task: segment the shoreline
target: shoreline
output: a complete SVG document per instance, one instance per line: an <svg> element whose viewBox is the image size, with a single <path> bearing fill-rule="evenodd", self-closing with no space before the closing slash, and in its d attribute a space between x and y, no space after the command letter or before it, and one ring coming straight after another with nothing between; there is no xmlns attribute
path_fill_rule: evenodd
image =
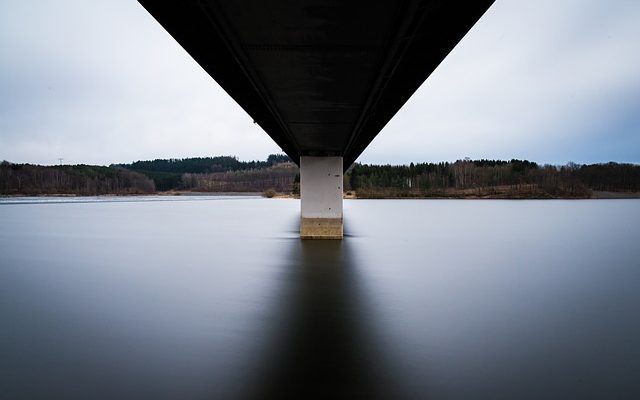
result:
<svg viewBox="0 0 640 400"><path fill-rule="evenodd" d="M262 196L262 192L202 192L180 191L172 191L168 192L140 193L130 193L88 194L58 193L23 194L0 194L0 198L32 197L40 197L44 198L49 197L67 197L71 198L76 197L132 197L155 196L227 196L231 197L236 196Z"/></svg>
<svg viewBox="0 0 640 400"><path fill-rule="evenodd" d="M356 200L434 200L442 199L443 200L577 200L640 199L640 192L622 192L592 191L590 197L548 196L541 196L522 194L508 195L504 193L492 195L482 195L466 193L460 193L425 196L370 196L358 197L354 191L349 191L343 195L343 199ZM55 197L114 197L173 196L226 196L230 197L253 196L265 197L262 192L207 192L185 191L164 191L166 192L146 193L106 194L90 195L67 193L51 194L53 193L31 194L0 194L0 198L42 197L42 198ZM276 199L299 199L300 195L289 193L277 193L271 198Z"/></svg>

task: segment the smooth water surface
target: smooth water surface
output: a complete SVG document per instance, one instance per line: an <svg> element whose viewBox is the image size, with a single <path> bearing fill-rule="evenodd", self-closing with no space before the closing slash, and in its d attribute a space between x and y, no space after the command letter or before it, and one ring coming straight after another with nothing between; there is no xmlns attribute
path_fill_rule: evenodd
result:
<svg viewBox="0 0 640 400"><path fill-rule="evenodd" d="M640 398L640 200L525 201L455 200L345 200L345 240L301 242L298 238L299 201L226 197L150 198L55 199L0 199L0 399L225 399L282 398L497 399Z"/></svg>

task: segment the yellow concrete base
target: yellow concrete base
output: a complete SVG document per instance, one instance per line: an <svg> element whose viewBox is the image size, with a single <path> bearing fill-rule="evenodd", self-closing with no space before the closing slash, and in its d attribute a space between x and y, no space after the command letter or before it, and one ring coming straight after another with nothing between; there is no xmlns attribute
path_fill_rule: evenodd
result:
<svg viewBox="0 0 640 400"><path fill-rule="evenodd" d="M343 237L343 222L342 218L301 218L300 233L301 239L326 239L341 240Z"/></svg>

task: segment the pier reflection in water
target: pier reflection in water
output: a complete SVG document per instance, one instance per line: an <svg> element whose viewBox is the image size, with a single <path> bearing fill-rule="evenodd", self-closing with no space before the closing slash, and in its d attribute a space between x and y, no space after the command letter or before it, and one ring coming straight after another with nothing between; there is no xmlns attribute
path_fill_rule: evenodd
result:
<svg viewBox="0 0 640 400"><path fill-rule="evenodd" d="M291 242L291 253L287 258L287 268L283 271L281 292L277 308L278 323L274 325L275 331L270 349L260 362L262 370L257 377L249 398L398 398L398 389L386 372L375 341L375 329L366 296L348 241L300 241L294 238Z"/></svg>

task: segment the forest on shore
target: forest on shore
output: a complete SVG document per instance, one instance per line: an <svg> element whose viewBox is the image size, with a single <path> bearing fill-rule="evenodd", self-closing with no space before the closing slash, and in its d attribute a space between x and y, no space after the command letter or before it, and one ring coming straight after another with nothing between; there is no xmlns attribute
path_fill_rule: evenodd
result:
<svg viewBox="0 0 640 400"><path fill-rule="evenodd" d="M467 158L453 162L423 163L404 165L373 165L356 163L344 174L344 189L347 197L370 198L579 198L605 197L636 197L640 192L640 164L609 163L582 165L571 163L562 166L542 165L526 160L472 160ZM224 156L177 159L160 159L107 166L77 165L46 166L0 162L0 195L120 195L197 192L255 192L295 196L299 194L299 169L286 155L272 154L264 161L240 161L236 157Z"/></svg>
<svg viewBox="0 0 640 400"><path fill-rule="evenodd" d="M542 165L525 160L475 160L465 159L450 163L423 163L398 166L355 164L348 173L350 188L356 191L358 198L433 197L487 198L591 198L595 192L636 193L640 192L640 165L612 163L581 165L570 163L562 166Z"/></svg>
<svg viewBox="0 0 640 400"><path fill-rule="evenodd" d="M58 194L81 195L105 195L110 194L119 195L152 194L157 191L153 180L145 175L127 169L102 166L84 165L72 165L46 166L27 164L16 164L3 161L0 165L0 195L54 195Z"/></svg>

